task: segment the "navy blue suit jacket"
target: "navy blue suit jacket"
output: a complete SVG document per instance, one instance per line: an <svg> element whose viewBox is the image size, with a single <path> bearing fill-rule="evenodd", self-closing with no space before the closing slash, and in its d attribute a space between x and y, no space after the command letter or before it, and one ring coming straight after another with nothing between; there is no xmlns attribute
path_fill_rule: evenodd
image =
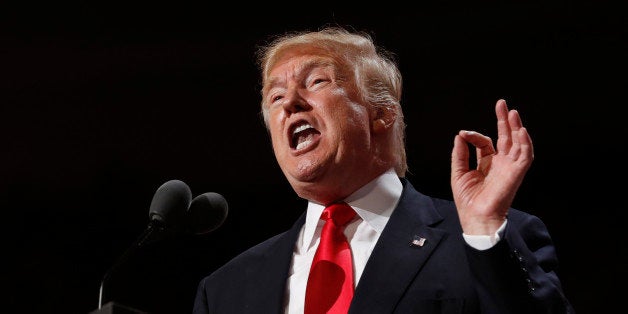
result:
<svg viewBox="0 0 628 314"><path fill-rule="evenodd" d="M552 241L546 227L538 217L510 208L505 235L495 247L482 251L473 249L464 241L455 205L452 201L430 197L420 193L405 179L401 179L404 186L400 201L379 239L359 281L349 313L423 313L573 313L573 309L564 294L556 271L558 261ZM290 229L247 250L201 280L198 287L193 314L209 313L219 314L232 313L283 313L286 284L294 247L305 218L303 214ZM422 246L413 245L412 241L417 237L426 239Z"/></svg>

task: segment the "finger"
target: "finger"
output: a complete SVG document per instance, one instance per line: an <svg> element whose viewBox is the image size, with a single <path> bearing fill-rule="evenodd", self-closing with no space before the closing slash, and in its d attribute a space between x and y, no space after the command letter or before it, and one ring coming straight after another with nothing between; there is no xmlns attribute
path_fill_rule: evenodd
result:
<svg viewBox="0 0 628 314"><path fill-rule="evenodd" d="M523 127L523 124L519 114L517 110L513 109L509 111L507 116L511 131L514 132L518 131L519 129Z"/></svg>
<svg viewBox="0 0 628 314"><path fill-rule="evenodd" d="M480 133L473 131L466 131L464 130L459 132L459 134L462 138L462 139L471 144L476 148L476 158L479 160L486 156L494 154L496 152L493 145L491 138Z"/></svg>
<svg viewBox="0 0 628 314"><path fill-rule="evenodd" d="M451 181L455 180L469 171L469 152L467 143L460 135L456 135L454 139L454 145L452 150L451 163Z"/></svg>
<svg viewBox="0 0 628 314"><path fill-rule="evenodd" d="M517 133L517 140L519 144L520 148L520 155L516 157L520 162L524 163L529 164L533 161L534 157L534 150L532 140L526 128L521 126Z"/></svg>
<svg viewBox="0 0 628 314"><path fill-rule="evenodd" d="M495 110L497 119L498 138L497 139L497 151L503 153L508 154L512 145L512 140L511 127L509 123L509 114L507 106L505 100L501 99L496 102Z"/></svg>
<svg viewBox="0 0 628 314"><path fill-rule="evenodd" d="M518 111L513 109L508 112L508 121L510 126L511 132L512 145L511 146L510 151L506 152L513 160L517 160L521 153L521 143L519 137L519 132L522 127L522 122L518 113Z"/></svg>
<svg viewBox="0 0 628 314"><path fill-rule="evenodd" d="M514 160L517 160L521 157L528 159L533 159L533 149L531 137L529 135L526 128L524 128L521 118L517 110L510 110L508 117L509 123L511 128L512 140L512 147L510 153L509 153Z"/></svg>

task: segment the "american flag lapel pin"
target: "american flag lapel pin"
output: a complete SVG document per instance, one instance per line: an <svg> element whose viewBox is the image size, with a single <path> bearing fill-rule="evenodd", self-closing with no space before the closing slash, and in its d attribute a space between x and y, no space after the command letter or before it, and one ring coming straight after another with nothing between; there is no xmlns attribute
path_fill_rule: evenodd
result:
<svg viewBox="0 0 628 314"><path fill-rule="evenodd" d="M411 243L412 246L416 246L421 247L425 244L426 238L421 237L417 235L415 235Z"/></svg>

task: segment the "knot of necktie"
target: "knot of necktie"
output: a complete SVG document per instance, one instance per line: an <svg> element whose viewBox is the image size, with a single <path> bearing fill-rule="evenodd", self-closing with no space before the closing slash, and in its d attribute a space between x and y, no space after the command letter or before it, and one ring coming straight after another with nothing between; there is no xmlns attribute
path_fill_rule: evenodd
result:
<svg viewBox="0 0 628 314"><path fill-rule="evenodd" d="M352 207L342 201L341 203L335 203L330 205L325 208L321 216L322 219L327 221L330 220L337 226L340 227L344 226L348 223L354 218L356 214Z"/></svg>

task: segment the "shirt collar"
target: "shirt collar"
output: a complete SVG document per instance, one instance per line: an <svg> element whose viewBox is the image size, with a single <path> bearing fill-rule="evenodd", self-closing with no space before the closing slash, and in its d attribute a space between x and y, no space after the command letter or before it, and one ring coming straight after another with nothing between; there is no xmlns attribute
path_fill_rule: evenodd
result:
<svg viewBox="0 0 628 314"><path fill-rule="evenodd" d="M356 214L378 233L382 232L400 198L403 188L402 184L394 170L390 169L361 188L356 191L344 200L347 203L356 211ZM308 201L306 217L306 221L303 229L301 247L307 250L313 243L313 238L320 220L320 216L325 207L324 205L312 201Z"/></svg>

